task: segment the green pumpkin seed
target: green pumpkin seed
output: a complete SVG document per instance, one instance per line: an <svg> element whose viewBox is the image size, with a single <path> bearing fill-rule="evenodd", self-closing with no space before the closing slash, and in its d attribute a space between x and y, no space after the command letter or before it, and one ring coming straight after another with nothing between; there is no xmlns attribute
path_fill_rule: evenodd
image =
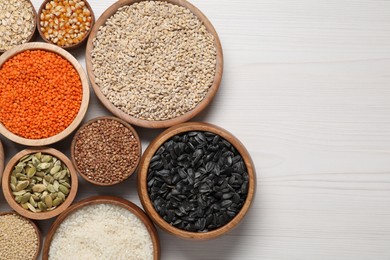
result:
<svg viewBox="0 0 390 260"><path fill-rule="evenodd" d="M66 197L64 193L60 192L58 192L57 197L63 200L65 200Z"/></svg>
<svg viewBox="0 0 390 260"><path fill-rule="evenodd" d="M15 187L15 191L18 192L16 191L20 191L28 187L29 183L29 181L25 180L23 181L19 181Z"/></svg>
<svg viewBox="0 0 390 260"><path fill-rule="evenodd" d="M32 199L31 195L32 194L28 192L26 193L25 194L21 196L21 199L19 203L23 203L23 204L28 202L30 199L31 197Z"/></svg>
<svg viewBox="0 0 390 260"><path fill-rule="evenodd" d="M29 203L28 202L24 205L27 205L28 209L35 213L37 212L36 208Z"/></svg>
<svg viewBox="0 0 390 260"><path fill-rule="evenodd" d="M22 191L14 192L13 191L13 195L18 196L25 194L27 191L25 190L20 190Z"/></svg>
<svg viewBox="0 0 390 260"><path fill-rule="evenodd" d="M45 155L41 158L41 162L46 163L47 163L51 161L53 157L49 155Z"/></svg>
<svg viewBox="0 0 390 260"><path fill-rule="evenodd" d="M23 204L20 205L25 209L28 210L29 208L27 204L28 203L25 203Z"/></svg>
<svg viewBox="0 0 390 260"><path fill-rule="evenodd" d="M55 206L55 207L61 204L62 203L62 199L58 198L57 197L54 201L53 199L53 206Z"/></svg>
<svg viewBox="0 0 390 260"><path fill-rule="evenodd" d="M47 186L47 190L52 193L55 193L57 191L53 188L55 187L51 184L48 184Z"/></svg>
<svg viewBox="0 0 390 260"><path fill-rule="evenodd" d="M69 189L68 188L61 184L59 186L59 190L66 195L70 194L69 193Z"/></svg>
<svg viewBox="0 0 390 260"><path fill-rule="evenodd" d="M16 196L15 199L15 200L17 203L21 203L22 197L23 196L18 195L20 196Z"/></svg>
<svg viewBox="0 0 390 260"><path fill-rule="evenodd" d="M51 174L53 175L54 174L60 171L61 170L61 166L53 166L55 167L51 168L50 173Z"/></svg>
<svg viewBox="0 0 390 260"><path fill-rule="evenodd" d="M11 176L11 184L16 185L17 183L17 178L15 176Z"/></svg>
<svg viewBox="0 0 390 260"><path fill-rule="evenodd" d="M17 202L24 208L33 212L40 212L54 209L63 202L64 202L71 188L71 182L69 169L57 158L50 155L46 155L39 153L27 155L20 159L18 163L14 167L10 180L10 185Z"/></svg>
<svg viewBox="0 0 390 260"><path fill-rule="evenodd" d="M45 170L49 168L51 165L51 164L47 162L42 162L44 163L39 163L37 167L37 169L41 170Z"/></svg>
<svg viewBox="0 0 390 260"><path fill-rule="evenodd" d="M51 196L45 196L44 201L47 207L47 208L51 208L53 205L53 200Z"/></svg>
<svg viewBox="0 0 390 260"><path fill-rule="evenodd" d="M38 192L40 193L46 190L46 186L42 184L37 184L33 186L32 189L34 192Z"/></svg>
<svg viewBox="0 0 390 260"><path fill-rule="evenodd" d="M37 205L38 207L41 211L46 211L47 209L47 205L44 204L46 203L40 202L39 201Z"/></svg>
<svg viewBox="0 0 390 260"><path fill-rule="evenodd" d="M37 207L37 203L30 195L29 202L33 207Z"/></svg>
<svg viewBox="0 0 390 260"><path fill-rule="evenodd" d="M36 168L34 167L32 167L28 169L27 171L27 175L30 179L31 178L35 175L36 171Z"/></svg>

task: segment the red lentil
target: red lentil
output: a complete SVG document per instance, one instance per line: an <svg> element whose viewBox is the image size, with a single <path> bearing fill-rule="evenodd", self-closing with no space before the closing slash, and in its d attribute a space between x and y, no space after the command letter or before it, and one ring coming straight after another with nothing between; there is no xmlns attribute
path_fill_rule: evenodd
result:
<svg viewBox="0 0 390 260"><path fill-rule="evenodd" d="M53 136L65 130L72 122L76 116L80 108L82 96L82 87L80 78L76 70L71 63L59 55L52 52L41 50L34 50L32 51L25 51L16 55L4 63L0 70L0 122L10 131L19 136L30 139L40 139Z"/></svg>

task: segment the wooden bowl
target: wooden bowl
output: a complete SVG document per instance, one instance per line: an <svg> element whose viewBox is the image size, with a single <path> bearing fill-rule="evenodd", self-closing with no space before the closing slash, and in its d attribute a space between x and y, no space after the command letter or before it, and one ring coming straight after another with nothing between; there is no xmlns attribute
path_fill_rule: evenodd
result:
<svg viewBox="0 0 390 260"><path fill-rule="evenodd" d="M26 41L26 43L32 41L36 34L37 25L36 20L37 14L33 4L30 0L23 0L29 2L31 4L33 12L33 19L34 25L30 35L29 36ZM0 55L6 52L6 50L1 50L0 48Z"/></svg>
<svg viewBox="0 0 390 260"><path fill-rule="evenodd" d="M95 118L89 121L78 129L78 130L73 138L71 145L71 159L74 166L76 170L80 175L82 178L91 183L98 186L111 186L122 182L129 178L135 171L138 166L142 152L142 147L140 139L136 131L133 127L123 120L115 117L108 116L105 116L101 117ZM88 176L81 172L78 167L75 158L75 149L76 141L78 140L79 136L81 130L98 120L113 120L117 121L122 124L130 130L133 134L138 144L139 149L138 150L138 158L136 163L134 167L130 169L129 170L130 174L124 179L123 180L107 184L108 183L103 183L92 180L88 178Z"/></svg>
<svg viewBox="0 0 390 260"><path fill-rule="evenodd" d="M92 60L91 53L93 49L93 39L95 38L100 27L105 24L106 20L114 14L120 7L130 5L145 0L119 0L107 9L96 22L92 30L87 43L86 54L86 65L89 78L95 93L101 102L110 112L128 122L131 124L147 128L166 128L189 120L201 112L207 107L214 97L219 88L221 82L223 71L223 55L221 43L218 35L214 27L205 15L197 8L189 2L181 0L155 0L157 1L161 1L184 7L188 9L200 19L207 29L214 37L214 44L216 48L217 54L216 72L213 83L204 99L192 110L178 117L166 120L156 121L145 120L134 117L124 112L115 106L104 96L96 82L92 67Z"/></svg>
<svg viewBox="0 0 390 260"><path fill-rule="evenodd" d="M1 140L0 143L0 184L1 186L1 182L4 166L4 160L5 156L4 155L4 151L3 146Z"/></svg>
<svg viewBox="0 0 390 260"><path fill-rule="evenodd" d="M256 177L254 165L248 152L241 142L230 133L223 129L217 126L205 123L191 122L177 125L168 129L155 138L146 150L141 159L140 167L138 175L138 191L139 197L145 211L154 222L158 226L163 230L171 234L184 239L201 240L206 240L216 238L225 234L239 224L243 219L250 207L254 198L256 185ZM159 147L172 137L178 134L193 131L200 131L211 132L220 136L232 144L240 154L242 157L247 169L249 177L249 184L247 197L243 206L237 215L228 223L214 230L206 232L190 232L174 227L164 220L155 209L150 199L147 187L147 179L149 166L151 159L155 154Z"/></svg>
<svg viewBox="0 0 390 260"><path fill-rule="evenodd" d="M92 17L90 29L84 36L82 40L75 44L74 44L67 46L60 46L45 38L44 34L41 29L41 25L40 24L41 20L40 16L47 3L53 1L51 0L44 0L39 9L38 14L36 17L37 23L36 21L38 32L42 39L46 42L67 50L70 50L75 49L79 47L84 43L85 43L93 27L95 22L95 18L93 10L87 0L83 0L85 3L91 14L91 19Z"/></svg>
<svg viewBox="0 0 390 260"><path fill-rule="evenodd" d="M154 256L154 260L160 259L161 252L159 238L157 231L152 222L144 212L137 206L131 202L124 199L118 197L106 196L95 196L83 200L75 204L70 207L57 218L50 228L45 240L43 248L42 257L43 260L49 259L49 255L50 247L53 237L61 224L65 219L78 210L86 206L100 204L110 204L114 205L119 206L128 210L140 219L141 221L146 227L151 237L152 242L154 250L153 254Z"/></svg>
<svg viewBox="0 0 390 260"><path fill-rule="evenodd" d="M38 260L41 249L42 243L42 236L40 231L36 224L31 220L22 216L21 216L15 212L6 212L4 213L0 213L0 216L11 215L17 215L23 218L29 222L33 227L37 236L38 240L38 250L37 250L33 259L36 260Z"/></svg>
<svg viewBox="0 0 390 260"><path fill-rule="evenodd" d="M45 148L44 147L40 148L26 149L21 151L11 158L6 167L3 174L2 179L2 189L6 200L10 206L12 208L18 213L23 216L27 218L38 220L44 220L52 218L60 214L71 205L76 195L78 187L78 180L76 172L71 162L64 154L57 150L52 148ZM55 209L50 211L40 212L35 213L29 210L24 209L21 205L16 202L10 186L10 182L11 174L15 165L18 163L19 159L26 155L36 153L40 152L44 154L48 154L56 157L64 163L68 167L71 177L71 188L69 193L67 197L63 203Z"/></svg>
<svg viewBox="0 0 390 260"><path fill-rule="evenodd" d="M64 130L56 135L47 138L39 139L28 139L17 135L8 130L0 121L0 133L4 136L10 140L23 145L30 146L45 146L59 141L63 139L73 132L81 122L87 110L90 96L88 79L81 65L71 54L59 47L52 44L33 42L35 43L28 43L15 47L3 54L0 58L0 67L9 59L18 54L27 50L43 50L52 52L57 54L61 56L70 62L74 67L78 73L81 81L83 94L82 95L82 99L79 111L77 115L71 124Z"/></svg>

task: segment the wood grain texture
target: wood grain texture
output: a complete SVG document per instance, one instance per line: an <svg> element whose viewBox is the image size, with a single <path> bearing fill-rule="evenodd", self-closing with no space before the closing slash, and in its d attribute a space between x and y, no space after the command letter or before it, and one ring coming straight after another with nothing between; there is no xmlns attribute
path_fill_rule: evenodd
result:
<svg viewBox="0 0 390 260"><path fill-rule="evenodd" d="M95 76L93 72L93 67L91 53L93 49L93 40L96 36L101 26L105 25L107 19L116 13L119 8L143 1L144 0L121 0L116 2L111 6L100 16L92 30L87 43L85 56L86 60L87 73L94 91L101 103L110 111L115 115L132 124L143 127L150 128L166 128L189 120L204 110L210 103L212 101L218 90L222 79L223 69L223 53L221 43L218 34L210 21L198 8L187 1L183 0L160 0L176 5L181 6L188 9L197 16L199 20L203 22L208 32L214 36L214 43L216 50L216 72L213 83L203 100L192 110L180 116L168 120L154 121L137 118L124 112L115 106L105 97L100 88L95 82Z"/></svg>
<svg viewBox="0 0 390 260"><path fill-rule="evenodd" d="M46 43L32 42L17 46L6 52L0 57L0 67L8 60L14 56L18 54L27 50L42 50L49 51L55 53L59 55L71 63L79 75L82 87L82 98L79 111L71 124L65 129L61 132L53 136L47 138L37 139L30 139L19 136L10 131L0 122L0 133L5 137L17 143L28 146L43 146L52 144L59 141L63 139L73 132L76 129L83 119L87 111L90 97L89 83L86 75L82 67L78 61L70 53L55 45Z"/></svg>
<svg viewBox="0 0 390 260"><path fill-rule="evenodd" d="M253 205L241 225L225 236L215 240L202 242L180 240L159 230L161 241L161 259L176 260L283 260L320 259L365 260L369 259L386 260L390 258L390 159L390 15L390 1L382 0L264 0L260 1L238 0L222 1L214 0L191 0L209 19L218 32L224 49L224 74L220 89L209 107L194 119L220 125L239 138L252 156L258 175L256 196ZM125 182L111 188L98 188L81 180L79 193L76 200L99 194L122 196L140 205L136 190L136 179L133 175ZM110 114L92 93L90 107L85 119ZM137 129L145 148L160 132L156 130ZM115 1L89 0L97 17ZM6 151L7 160L23 147L10 142L1 137ZM54 146L69 153L70 137ZM85 50L71 51L83 65ZM47 233L50 221L39 222L43 235ZM10 210L0 194L0 211ZM38 9L41 1L33 0L34 6Z"/></svg>

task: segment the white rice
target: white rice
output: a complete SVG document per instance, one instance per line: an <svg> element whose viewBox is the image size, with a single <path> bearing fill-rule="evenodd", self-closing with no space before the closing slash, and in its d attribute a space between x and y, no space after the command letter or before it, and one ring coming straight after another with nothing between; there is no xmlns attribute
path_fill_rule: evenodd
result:
<svg viewBox="0 0 390 260"><path fill-rule="evenodd" d="M116 205L108 204L98 204L84 207L78 210L64 220L57 230L52 240L49 252L49 259L58 260L96 259L129 260L153 260L153 246L151 238L146 227L141 220L128 210Z"/></svg>

